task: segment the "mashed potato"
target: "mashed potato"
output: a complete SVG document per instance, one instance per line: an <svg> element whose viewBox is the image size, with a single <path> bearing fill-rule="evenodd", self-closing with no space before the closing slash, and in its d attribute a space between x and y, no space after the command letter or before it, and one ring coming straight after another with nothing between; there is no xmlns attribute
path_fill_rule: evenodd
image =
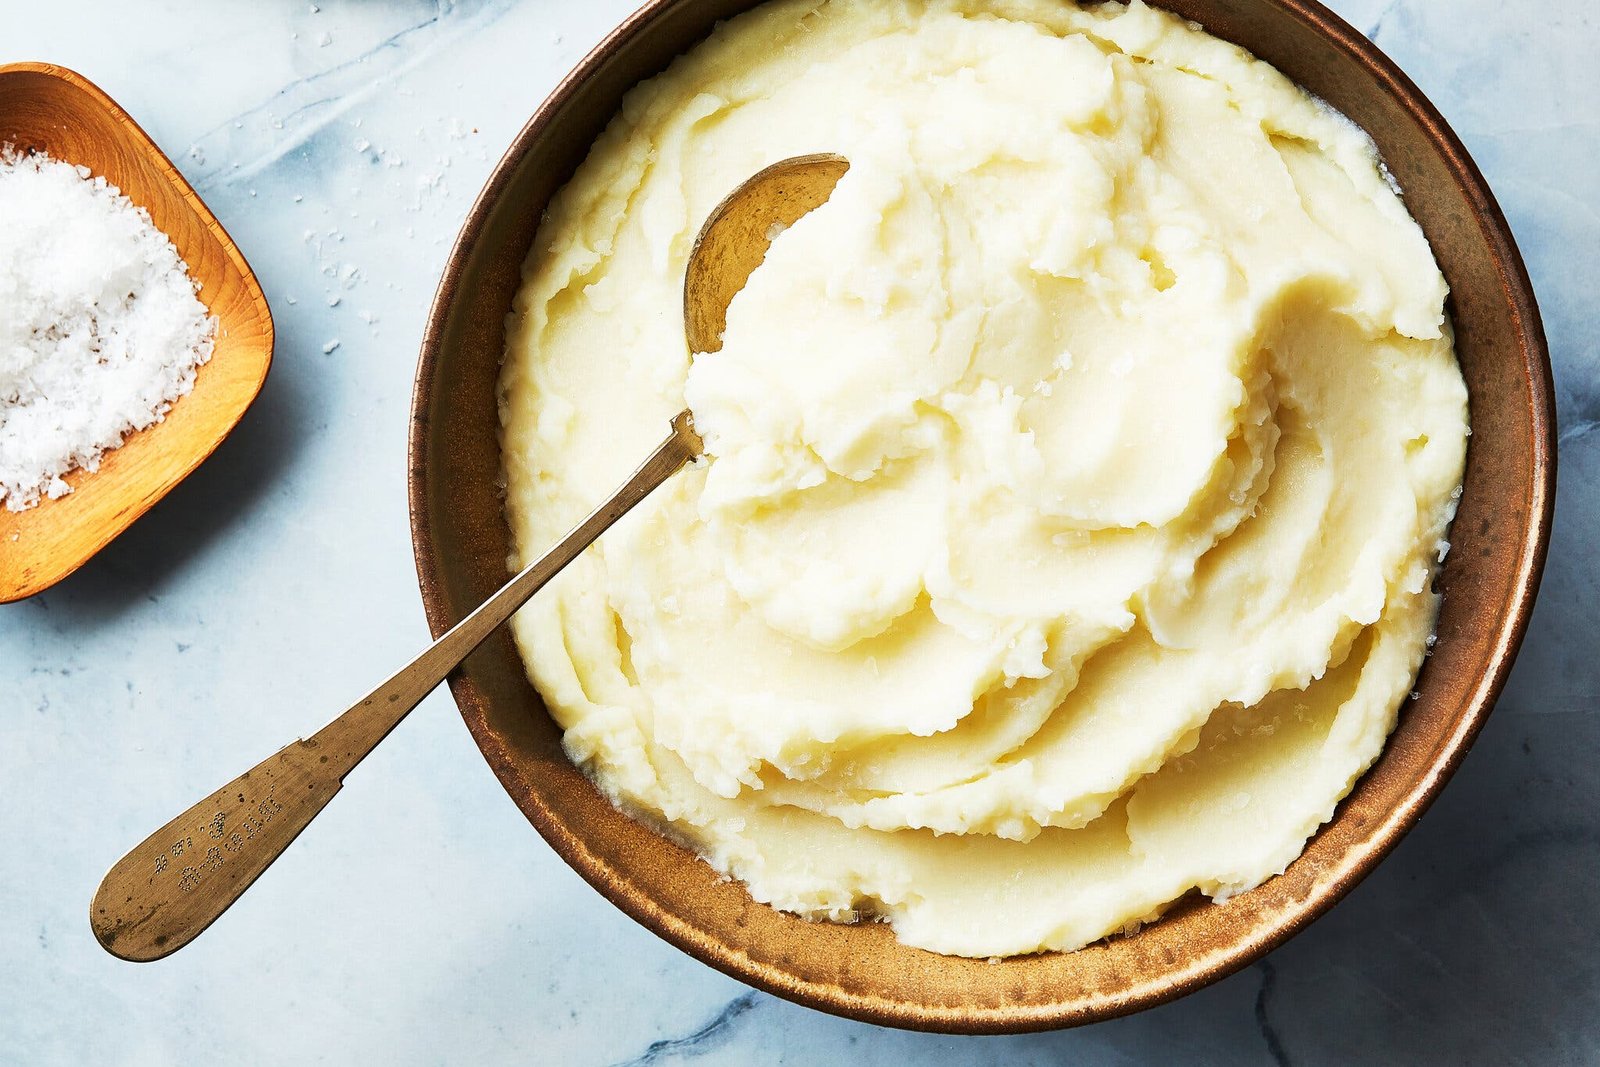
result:
<svg viewBox="0 0 1600 1067"><path fill-rule="evenodd" d="M509 324L502 415L509 512L520 556L536 556L626 476L688 402L709 458L669 481L517 617L516 639L574 758L617 803L658 823L773 906L820 919L885 918L910 945L981 957L1078 947L1158 913L1189 890L1234 894L1284 870L1380 751L1423 659L1438 605L1430 586L1463 470L1467 400L1444 311L1446 283L1362 133L1248 54L1143 4L1082 9L1058 0L778 1L740 17L635 92L549 210ZM781 234L730 309L723 351L695 358L685 350L680 291L694 234L719 198L776 159L822 150L852 161L829 202Z"/></svg>

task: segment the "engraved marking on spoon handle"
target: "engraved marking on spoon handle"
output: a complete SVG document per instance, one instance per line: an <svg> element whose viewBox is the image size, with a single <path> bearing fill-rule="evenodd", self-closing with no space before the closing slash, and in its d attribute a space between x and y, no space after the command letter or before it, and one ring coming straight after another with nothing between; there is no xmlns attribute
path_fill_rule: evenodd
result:
<svg viewBox="0 0 1600 1067"><path fill-rule="evenodd" d="M106 951L126 960L144 962L162 958L194 940L243 893L341 789L343 778L457 665L540 588L637 503L702 450L686 411L673 420L673 432L615 494L592 512L547 553L526 568L413 661L313 737L293 743L182 813L129 852L108 871L91 904L91 927Z"/></svg>

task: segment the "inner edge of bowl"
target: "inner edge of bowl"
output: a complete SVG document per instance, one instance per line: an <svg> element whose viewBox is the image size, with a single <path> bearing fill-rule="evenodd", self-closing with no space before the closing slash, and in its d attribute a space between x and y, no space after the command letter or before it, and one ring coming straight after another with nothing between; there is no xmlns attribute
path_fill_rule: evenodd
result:
<svg viewBox="0 0 1600 1067"><path fill-rule="evenodd" d="M1215 953L1192 958L1126 988L1067 1001L986 1008L947 1007L848 992L834 985L804 980L720 942L708 940L699 927L642 894L624 892L584 841L534 800L512 797L555 852L608 900L674 946L750 985L831 1014L899 1028L959 1034L1002 1034L1047 1030L1108 1019L1165 1003L1228 976L1277 947L1341 900L1416 823L1465 756L1501 692L1525 633L1545 561L1553 515L1556 460L1554 392L1547 346L1530 279L1503 213L1459 138L1411 80L1367 38L1315 0L1277 0L1277 5L1363 67L1418 122L1474 208L1479 230L1494 253L1501 290L1525 346L1534 435L1529 517L1518 555L1513 595L1498 626L1484 671L1454 729L1441 738L1430 771L1371 830L1360 847L1350 848L1297 906ZM649 0L590 51L545 99L513 140L472 206L454 245L428 316L414 385L408 451L408 502L418 577L430 630L436 638L457 622L450 611L428 518L426 461L433 376L452 298L460 282L469 250L479 238L493 206L528 148L616 50L650 28L678 0ZM448 679L465 724L503 785L524 775L494 730L470 680L457 673Z"/></svg>

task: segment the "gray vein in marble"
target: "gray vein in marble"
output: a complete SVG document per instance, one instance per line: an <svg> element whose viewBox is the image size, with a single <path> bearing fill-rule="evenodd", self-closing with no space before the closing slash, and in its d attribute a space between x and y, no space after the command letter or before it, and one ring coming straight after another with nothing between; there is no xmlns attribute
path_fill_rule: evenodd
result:
<svg viewBox="0 0 1600 1067"><path fill-rule="evenodd" d="M1378 35L1382 33L1384 24L1395 12L1400 6L1400 0L1391 0L1383 6L1383 11L1378 12L1378 17L1372 20L1372 25L1366 32L1368 40L1376 44L1378 40Z"/></svg>
<svg viewBox="0 0 1600 1067"><path fill-rule="evenodd" d="M1261 981L1254 1004L1254 1015L1256 1026L1264 1041L1269 1054L1278 1067L1289 1067L1291 1061L1269 1013L1271 998L1277 977L1275 968L1271 960L1265 960L1256 966L1261 973Z"/></svg>
<svg viewBox="0 0 1600 1067"><path fill-rule="evenodd" d="M198 167L195 184L202 192L242 181L260 174L382 88L393 83L459 39L492 23L509 9L513 0L435 0L433 15L394 32L355 57L284 86L259 105L223 121L195 141L189 149L190 160Z"/></svg>
<svg viewBox="0 0 1600 1067"><path fill-rule="evenodd" d="M1580 421L1568 426L1561 430L1558 439L1559 445L1565 445L1586 435L1600 427L1600 420L1590 418Z"/></svg>
<svg viewBox="0 0 1600 1067"><path fill-rule="evenodd" d="M1591 129L1600 131L1600 119L1535 125L1523 124L1488 130L1478 130L1477 136L1501 139L1553 133L1580 132ZM1600 227L1600 210L1578 196L1547 181L1531 181L1525 180L1543 195L1559 202L1562 207L1581 217L1585 224ZM1514 182L1502 183L1501 200Z"/></svg>
<svg viewBox="0 0 1600 1067"><path fill-rule="evenodd" d="M727 1003L707 1022L694 1032L682 1037L661 1039L653 1042L637 1057L620 1063L616 1067L645 1067L659 1062L668 1057L697 1056L726 1039L734 1023L758 1004L759 993L752 990L737 997Z"/></svg>

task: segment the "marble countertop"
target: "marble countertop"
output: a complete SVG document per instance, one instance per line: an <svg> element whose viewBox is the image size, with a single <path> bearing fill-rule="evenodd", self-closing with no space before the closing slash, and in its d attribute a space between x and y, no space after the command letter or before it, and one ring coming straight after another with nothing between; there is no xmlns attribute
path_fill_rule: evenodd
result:
<svg viewBox="0 0 1600 1067"><path fill-rule="evenodd" d="M299 0L140 4L137 20L108 0L11 5L0 18L0 62L38 58L71 66L100 84L142 123L197 186L252 261L277 317L277 362L256 407L213 459L79 573L48 593L0 612L0 1060L22 1063L329 1062L420 1063L1044 1063L1591 1062L1600 1057L1600 662L1594 531L1600 527L1600 299L1600 17L1587 0L1336 0L1335 9L1378 41L1440 106L1487 173L1516 232L1538 288L1556 366L1563 464L1555 536L1537 615L1508 691L1463 769L1414 833L1341 906L1266 960L1187 999L1125 1019L1058 1034L979 1040L908 1034L831 1018L748 989L659 941L592 892L535 835L483 764L447 695L435 693L349 781L343 795L246 898L194 945L158 965L128 965L103 954L88 932L87 902L105 869L144 834L227 777L324 721L426 642L408 535L404 486L407 401L422 322L451 239L493 162L553 83L634 5L621 0Z"/></svg>

